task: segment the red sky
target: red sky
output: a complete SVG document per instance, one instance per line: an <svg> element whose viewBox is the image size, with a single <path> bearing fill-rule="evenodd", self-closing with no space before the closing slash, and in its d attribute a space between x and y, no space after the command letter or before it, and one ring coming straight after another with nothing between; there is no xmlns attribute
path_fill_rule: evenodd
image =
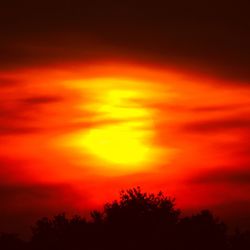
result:
<svg viewBox="0 0 250 250"><path fill-rule="evenodd" d="M186 211L195 211L201 208L209 208L235 225L250 225L250 142L250 64L249 1L202 1L128 0L124 1L104 0L80 1L14 0L1 3L0 14L0 231L12 230L21 232L38 218L64 211L71 213L80 212L84 214L91 209L100 207L103 203L117 197L120 190L139 185L147 191L163 191L177 198L177 205Z"/></svg>
<svg viewBox="0 0 250 250"><path fill-rule="evenodd" d="M21 69L10 71L6 70L1 72L0 113L0 176L1 184L0 189L2 225L3 229L17 228L16 221L20 221L20 227L38 217L65 211L72 213L78 212L85 213L91 209L100 207L104 203L117 197L120 190L139 185L147 191L164 191L168 194L177 198L177 205L187 211L203 208L212 208L220 215L226 217L242 211L246 214L241 223L249 221L249 215L244 211L249 205L250 174L249 170L250 90L246 83L224 80L180 71L152 65L145 65L137 63L107 62L103 61L89 64L59 65L50 68L42 67Z"/></svg>

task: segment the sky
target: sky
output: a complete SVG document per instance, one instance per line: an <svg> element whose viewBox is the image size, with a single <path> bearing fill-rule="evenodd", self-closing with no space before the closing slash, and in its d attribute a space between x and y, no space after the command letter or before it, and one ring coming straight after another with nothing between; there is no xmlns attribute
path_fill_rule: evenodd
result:
<svg viewBox="0 0 250 250"><path fill-rule="evenodd" d="M92 1L73 2L45 1L1 2L0 15L0 226L0 231L25 231L37 218L62 212L87 214L90 209L99 208L106 202L118 197L118 191L140 185L144 190L156 192L160 190L176 198L177 205L189 213L208 207L234 225L250 227L250 137L250 63L249 59L250 29L247 1L232 2L228 1L190 1L171 3L164 1Z"/></svg>

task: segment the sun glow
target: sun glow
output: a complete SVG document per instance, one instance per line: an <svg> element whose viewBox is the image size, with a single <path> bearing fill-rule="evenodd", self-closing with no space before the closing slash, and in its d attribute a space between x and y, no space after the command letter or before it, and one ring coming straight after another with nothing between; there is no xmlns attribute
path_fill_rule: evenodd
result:
<svg viewBox="0 0 250 250"><path fill-rule="evenodd" d="M200 202L215 206L225 202L224 198L220 201L214 194L221 185L221 173L229 173L230 180L235 167L236 175L244 173L249 163L249 144L250 90L246 84L218 80L196 75L187 75L180 71L173 72L166 68L160 68L156 65L140 65L117 62L112 63L98 62L92 64L88 63L84 64L60 65L51 65L47 68L32 68L0 73L0 179L7 188L8 193L14 194L10 198L11 210L16 211L16 203L11 202L31 198L31 202L20 203L21 212L31 211L33 206L37 207L37 211L43 211L50 207L53 212L64 208L71 213L70 208L82 211L100 206L121 189L140 185L152 191L167 188L168 192L179 195L178 201L188 208L190 205L200 206ZM235 190L234 180L232 184L226 185L229 190L221 189L222 193L229 193L229 199L245 199L244 195L248 190ZM212 173L219 174L219 178L211 182ZM35 187L32 193L25 190ZM23 192L17 192L16 187L20 187ZM10 209L7 201L6 211ZM13 183L14 189L8 189ZM215 197L214 201L209 197Z"/></svg>
<svg viewBox="0 0 250 250"><path fill-rule="evenodd" d="M146 139L149 139L150 134L144 131L141 131L137 128L132 125L128 124L123 124L119 125L113 125L94 128L87 132L83 139L83 143L86 148L93 154L102 159L110 163L118 164L119 165L123 165L123 168L134 167L135 165L144 163L146 160L150 151L150 148Z"/></svg>
<svg viewBox="0 0 250 250"><path fill-rule="evenodd" d="M85 80L85 82L78 81L72 84L92 97L85 105L80 105L80 108L92 114L91 119L94 125L71 136L66 140L72 146L80 151L87 152L92 159L94 161L120 172L135 171L147 168L147 163L153 160L154 156L153 148L154 128L154 113L152 109L145 106L144 101L149 98L149 94L147 88L136 89L132 86L139 83L131 80L111 79L101 79Z"/></svg>

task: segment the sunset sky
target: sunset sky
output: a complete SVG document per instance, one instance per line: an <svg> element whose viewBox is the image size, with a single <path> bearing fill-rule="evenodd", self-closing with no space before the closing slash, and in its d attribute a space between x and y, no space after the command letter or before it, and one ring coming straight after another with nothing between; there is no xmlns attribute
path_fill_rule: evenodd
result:
<svg viewBox="0 0 250 250"><path fill-rule="evenodd" d="M41 1L15 2L3 5L0 9L0 225L0 231L24 231L37 218L62 212L87 214L91 209L99 208L106 202L118 197L119 190L139 186L148 191L162 191L176 198L177 206L190 213L203 208L209 208L235 225L250 226L250 46L250 21L246 5L231 5L229 1L214 2L189 1L182 4L171 4L160 1L148 4L142 1L85 1L80 3Z"/></svg>

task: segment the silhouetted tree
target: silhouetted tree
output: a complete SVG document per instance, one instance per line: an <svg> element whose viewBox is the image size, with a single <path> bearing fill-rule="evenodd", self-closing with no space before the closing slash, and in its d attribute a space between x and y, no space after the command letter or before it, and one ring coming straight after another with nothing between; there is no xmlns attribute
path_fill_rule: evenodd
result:
<svg viewBox="0 0 250 250"><path fill-rule="evenodd" d="M231 235L230 240L230 249L235 250L249 250L250 248L250 233L249 231L243 232L239 230L237 230Z"/></svg>
<svg viewBox="0 0 250 250"><path fill-rule="evenodd" d="M110 231L109 235L115 239L111 242L117 246L118 244L120 249L132 249L145 248L150 246L153 247L160 247L159 243L162 238L168 239L168 244L174 243L174 237L176 229L176 226L179 220L180 213L179 209L175 209L174 201L175 200L165 196L161 191L157 194L142 192L139 187L120 192L120 201L114 201L105 205L103 213L99 216L107 226L106 229Z"/></svg>
<svg viewBox="0 0 250 250"><path fill-rule="evenodd" d="M178 234L183 238L181 243L183 246L188 245L191 249L195 250L202 249L204 250L217 249L223 250L228 248L227 233L227 228L225 224L217 218L215 218L211 212L207 210L203 210L198 214L190 217L186 217L181 220L179 224L179 230Z"/></svg>
<svg viewBox="0 0 250 250"><path fill-rule="evenodd" d="M192 216L181 217L180 210L175 208L175 200L166 196L161 192L157 194L142 192L139 187L130 189L120 192L120 199L104 205L103 211L92 211L90 220L77 216L68 219L64 214L60 214L51 218L42 218L32 227L32 238L28 244L22 241L15 235L0 234L0 250L97 250L128 250L145 250L149 249L166 250L181 250L185 249L190 250L250 250L250 238L249 233L237 231L233 234L229 235L225 224L217 218L210 212L206 210Z"/></svg>
<svg viewBox="0 0 250 250"><path fill-rule="evenodd" d="M176 209L174 203L175 200L165 196L161 191L156 195L152 193L147 193L141 191L140 187L139 187L120 192L120 200L116 202L116 200L111 203L107 203L104 207L104 211L102 217L106 222L111 224L122 223L128 224L129 223L133 223L134 226L136 222L139 224L144 223L163 223L170 226L174 225L179 221L180 210Z"/></svg>
<svg viewBox="0 0 250 250"><path fill-rule="evenodd" d="M60 214L55 216L51 219L45 218L38 220L36 224L32 229L33 234L31 242L32 247L36 249L77 249L78 245L81 245L81 241L83 237L85 232L88 231L87 228L88 224L87 221L79 216L75 216L69 220L64 214Z"/></svg>
<svg viewBox="0 0 250 250"><path fill-rule="evenodd" d="M3 250L23 250L27 247L24 241L19 238L17 234L1 233L0 234L0 249Z"/></svg>

